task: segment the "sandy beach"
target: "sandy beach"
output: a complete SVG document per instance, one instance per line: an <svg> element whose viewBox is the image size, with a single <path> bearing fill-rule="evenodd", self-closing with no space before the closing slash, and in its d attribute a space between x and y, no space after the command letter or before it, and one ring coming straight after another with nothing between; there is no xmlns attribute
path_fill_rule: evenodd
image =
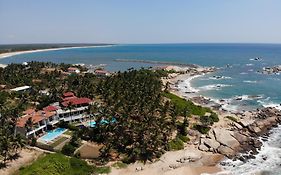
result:
<svg viewBox="0 0 281 175"><path fill-rule="evenodd" d="M213 174L221 171L221 169L215 165L224 157L222 155L199 151L195 146L191 145L187 145L184 150L174 151L170 151L161 156L160 160L153 163L149 163L145 164L139 163L130 164L127 168L119 169L113 168L110 175L129 175L133 174L140 175L146 175L150 174L159 175L190 175Z"/></svg>
<svg viewBox="0 0 281 175"><path fill-rule="evenodd" d="M21 54L32 53L38 52L51 51L61 50L72 49L86 48L90 48L105 47L111 47L114 45L103 45L101 46L89 46L73 47L64 47L58 48L42 49L33 50L23 51L19 51L6 53L0 54L0 59L1 59L17 55Z"/></svg>
<svg viewBox="0 0 281 175"><path fill-rule="evenodd" d="M15 160L10 161L7 163L7 167L0 169L0 174L3 175L10 175L15 173L20 167L29 165L31 163L37 159L37 158L43 154L43 152L42 151L38 151L31 149L22 149L19 154L19 158Z"/></svg>

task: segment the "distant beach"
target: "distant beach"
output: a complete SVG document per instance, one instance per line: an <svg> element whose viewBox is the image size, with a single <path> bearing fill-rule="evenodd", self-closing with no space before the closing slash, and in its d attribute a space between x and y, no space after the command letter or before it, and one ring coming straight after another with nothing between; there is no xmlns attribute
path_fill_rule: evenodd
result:
<svg viewBox="0 0 281 175"><path fill-rule="evenodd" d="M52 51L61 50L74 49L85 48L89 48L106 47L111 47L114 45L102 45L100 46L90 46L68 47L55 48L45 49L37 49L33 50L21 51L12 52L4 53L0 54L0 59L2 59L13 56L22 54L31 53L39 52Z"/></svg>

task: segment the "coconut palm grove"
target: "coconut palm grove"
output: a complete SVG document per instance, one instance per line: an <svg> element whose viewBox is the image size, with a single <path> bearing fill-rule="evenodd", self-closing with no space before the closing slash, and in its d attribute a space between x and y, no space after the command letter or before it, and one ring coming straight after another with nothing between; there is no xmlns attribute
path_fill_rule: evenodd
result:
<svg viewBox="0 0 281 175"><path fill-rule="evenodd" d="M131 69L127 71L114 73L109 76L102 76L87 72L87 68L79 65L75 66L66 64L60 64L37 62L29 62L25 64L12 64L0 69L0 84L4 84L0 99L1 126L0 131L0 150L2 166L5 166L6 162L16 157L20 151L26 147L35 147L59 153L56 157L51 155L50 159L57 159L67 160L62 155L73 157L70 162L84 162L78 149L84 142L99 144L98 155L93 159L96 165L90 166L84 163L80 163L88 173L98 172L103 170L96 167L97 164L106 171L111 171L106 167L102 167L111 160L120 161L120 165L132 163L136 161L151 162L156 161L165 151L183 149L183 144L189 140L187 135L189 124L189 118L191 114L204 115L208 112L213 114L204 122L198 122L196 128L201 132L207 130L212 123L218 120L217 116L208 108L197 106L168 92L168 87L163 85L161 80L166 78L170 72L163 69ZM42 116L55 115L59 110L70 111L71 116L81 105L70 105L82 99L77 97L86 97L90 100L85 109L81 112L82 118L76 119L72 118L68 121L59 119L57 123L54 116L52 125L47 123L46 128L38 130L37 119L40 128L43 121L35 117L44 111ZM43 142L42 135L56 128L66 129L68 134L67 138ZM7 89L28 85L32 88L22 91L11 91ZM23 174L33 170L35 165L31 165L18 173ZM68 73L70 66L79 69L81 73ZM92 125L81 125L85 120L90 121ZM47 160L49 155L44 155L41 159ZM53 149L62 143L61 149ZM54 172L59 171L56 167L52 167ZM57 107L49 105L59 103ZM44 174L52 173L41 170ZM26 114L28 110L34 113ZM64 98L61 97L64 92ZM49 117L48 122L51 122Z"/></svg>

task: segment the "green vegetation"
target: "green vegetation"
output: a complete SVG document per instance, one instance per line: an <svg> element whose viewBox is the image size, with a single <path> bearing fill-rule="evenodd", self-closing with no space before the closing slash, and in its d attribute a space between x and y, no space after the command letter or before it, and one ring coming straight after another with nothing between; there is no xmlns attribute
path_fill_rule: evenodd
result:
<svg viewBox="0 0 281 175"><path fill-rule="evenodd" d="M178 112L179 113L183 113L185 109L188 109L189 113L194 114L192 115L197 115L202 116L200 115L205 115L206 112L212 112L211 109L204 107L196 105L192 102L188 100L186 100L175 95L169 92L164 92L163 95L168 98L170 99L172 104L175 105L176 109Z"/></svg>
<svg viewBox="0 0 281 175"><path fill-rule="evenodd" d="M210 128L214 123L219 121L218 115L216 113L212 112L211 112L210 116L204 115L205 116L200 116L200 124L197 124L193 126L193 129L195 129L199 131L199 132L203 134L207 134L209 132Z"/></svg>
<svg viewBox="0 0 281 175"><path fill-rule="evenodd" d="M115 163L111 166L116 168L119 169L126 168L128 165L122 162L119 162L119 161Z"/></svg>
<svg viewBox="0 0 281 175"><path fill-rule="evenodd" d="M72 134L73 134L71 130L67 130L67 131L63 133L66 135L72 136Z"/></svg>
<svg viewBox="0 0 281 175"><path fill-rule="evenodd" d="M21 136L19 134L15 133L16 118L19 116L18 111L20 110L20 106L13 108L6 109L4 104L0 104L0 164L1 164L5 165L7 160L10 160L17 155L19 150L23 147L25 143Z"/></svg>
<svg viewBox="0 0 281 175"><path fill-rule="evenodd" d="M193 129L197 130L201 133L203 134L207 134L209 132L210 128L202 125L197 124L193 126Z"/></svg>
<svg viewBox="0 0 281 175"><path fill-rule="evenodd" d="M238 121L238 119L232 116L226 116L226 118L232 121L237 123Z"/></svg>
<svg viewBox="0 0 281 175"><path fill-rule="evenodd" d="M184 142L185 142L185 143L190 141L189 137L182 135L178 135L177 137Z"/></svg>
<svg viewBox="0 0 281 175"><path fill-rule="evenodd" d="M33 86L29 92L21 93L8 93L0 92L0 100L1 114L6 117L0 120L1 124L6 127L0 128L0 136L4 138L0 141L0 149L2 156L8 158L20 148L20 139L14 135L15 124L22 111L28 107L32 106L41 109L53 102L61 101L61 93L68 91L72 91L78 96L95 99L95 104L91 105L87 113L92 116L96 123L95 127L78 128L72 123L60 122L57 126L70 129L67 133L72 136L70 142L63 147L61 152L66 155L73 156L74 152L80 145L80 139L91 141L104 145L100 151L99 163L105 163L110 160L112 153L116 153L124 155L124 162L129 163L134 162L138 160L146 162L160 157L165 151L183 149L184 143L190 141L187 136L190 116L195 115L201 116L199 124L194 127L202 133L206 133L211 125L218 120L218 116L208 108L198 106L188 100L183 99L167 91L163 92L164 87L160 78L167 75L172 72L160 70L155 71L143 69L137 70L130 69L124 72L119 72L109 77L99 78L94 75L89 73L83 74L68 74L64 73L71 64L60 64L36 62L30 62L27 66L19 64L12 64L4 68L0 68L0 84L5 84L9 88L17 86L26 85ZM103 172L110 171L109 167L103 168L94 167L96 171ZM50 146L54 147L65 141L65 138L61 138ZM33 125L32 121L27 121L26 126L26 130L32 129ZM178 136L173 140L169 138L173 132L177 132ZM42 90L48 90L48 94L40 92ZM85 70L85 68L77 66L80 70ZM12 144L8 146L4 145L7 142ZM210 113L210 116L205 117L206 113Z"/></svg>
<svg viewBox="0 0 281 175"><path fill-rule="evenodd" d="M91 166L88 165L85 161L75 158L70 158L65 156L61 154L48 154L47 155L40 158L31 165L26 167L21 168L19 172L16 174L21 175L85 175L89 174L88 175L92 174L95 170L95 168Z"/></svg>
<svg viewBox="0 0 281 175"><path fill-rule="evenodd" d="M72 144L68 143L69 144L64 145L61 151L64 155L72 156L75 150L76 150L76 146L75 148Z"/></svg>
<svg viewBox="0 0 281 175"><path fill-rule="evenodd" d="M97 174L109 174L111 172L111 168L106 166L102 167L94 167L94 170L93 171Z"/></svg>
<svg viewBox="0 0 281 175"><path fill-rule="evenodd" d="M80 133L81 137L106 145L101 150L101 161L105 161L109 160L111 150L115 150L119 153L123 154L128 158L129 162L133 162L137 160L141 160L145 161L154 159L165 152L171 132L175 128L171 123L170 106L163 106L162 99L162 83L159 78L159 76L152 71L143 69L139 70L134 70L126 71L104 79L98 87L100 87L99 91L98 91L104 101L103 106L98 107L99 113L95 117L96 127L86 129ZM105 125L99 123L104 119L111 122L113 119L113 115L116 120L116 122ZM97 105L90 109L94 113L97 109Z"/></svg>
<svg viewBox="0 0 281 175"><path fill-rule="evenodd" d="M74 132L71 138L70 142L65 145L64 146L61 151L64 154L69 156L73 156L73 155L75 151L80 145L81 140L80 139L78 136L79 135L75 132Z"/></svg>
<svg viewBox="0 0 281 175"><path fill-rule="evenodd" d="M60 138L51 144L50 146L54 148L62 143L67 140L69 139L66 137L60 137Z"/></svg>
<svg viewBox="0 0 281 175"><path fill-rule="evenodd" d="M176 138L170 141L168 145L170 151L171 150L180 150L184 148L184 144L182 140L178 137L176 137Z"/></svg>

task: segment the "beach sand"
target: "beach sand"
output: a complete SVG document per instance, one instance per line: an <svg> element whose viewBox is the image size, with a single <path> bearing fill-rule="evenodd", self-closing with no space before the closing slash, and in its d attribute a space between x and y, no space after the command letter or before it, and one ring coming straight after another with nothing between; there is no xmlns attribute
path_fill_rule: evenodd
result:
<svg viewBox="0 0 281 175"><path fill-rule="evenodd" d="M32 50L24 51L20 51L5 53L0 54L0 59L1 59L17 55L21 54L32 53L38 52L51 51L61 50L72 49L85 48L89 48L104 47L112 47L112 45L103 45L101 46L89 46L73 47L66 47L58 48L42 49Z"/></svg>
<svg viewBox="0 0 281 175"><path fill-rule="evenodd" d="M146 175L150 174L157 175L199 175L205 173L210 174L219 172L222 170L216 164L223 159L223 156L219 154L215 154L208 152L204 152L200 151L193 145L187 145L184 150L174 151L170 151L161 156L160 160L153 163L141 164L143 163L136 163L128 165L128 167L121 169L112 168L110 175L129 175L133 174L142 175ZM180 161L185 159L188 161Z"/></svg>
<svg viewBox="0 0 281 175"><path fill-rule="evenodd" d="M19 158L15 160L7 162L7 167L3 168L0 169L0 174L3 175L9 175L13 174L17 171L18 171L20 167L29 165L31 163L35 160L41 155L43 154L43 152L29 149L22 149L19 154Z"/></svg>

